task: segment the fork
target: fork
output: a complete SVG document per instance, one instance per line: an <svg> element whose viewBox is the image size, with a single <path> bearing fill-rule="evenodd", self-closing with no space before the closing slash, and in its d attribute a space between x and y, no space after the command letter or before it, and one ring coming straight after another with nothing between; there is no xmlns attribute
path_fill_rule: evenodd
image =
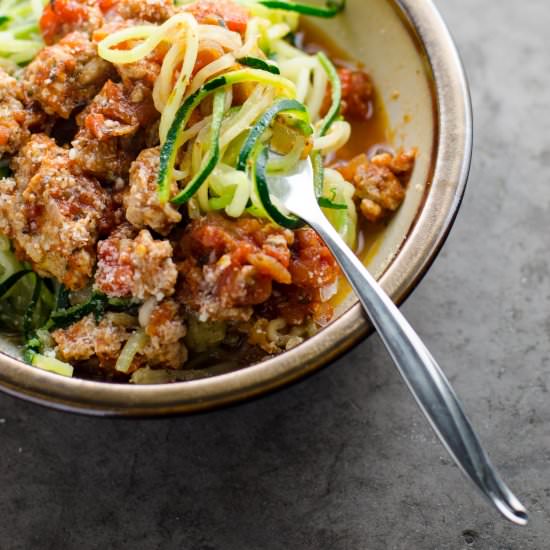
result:
<svg viewBox="0 0 550 550"><path fill-rule="evenodd" d="M331 251L354 290L400 373L435 432L457 465L497 510L508 520L518 525L526 525L528 520L527 511L502 480L492 465L448 380L420 338L396 306L328 221L318 205L314 190L312 163L308 160L302 162L294 172L283 177L269 178L269 192L279 203L314 229Z"/></svg>

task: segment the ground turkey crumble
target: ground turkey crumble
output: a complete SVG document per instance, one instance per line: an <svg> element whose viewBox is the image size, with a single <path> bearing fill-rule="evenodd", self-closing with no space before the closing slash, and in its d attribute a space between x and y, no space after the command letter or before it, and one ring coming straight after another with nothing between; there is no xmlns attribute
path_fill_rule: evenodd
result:
<svg viewBox="0 0 550 550"><path fill-rule="evenodd" d="M19 82L7 74L0 67L0 159L4 155L13 154L17 152L23 144L29 138L30 133L26 126L27 118L27 112L23 104L24 100L23 90Z"/></svg>
<svg viewBox="0 0 550 550"><path fill-rule="evenodd" d="M91 42L85 33L74 32L64 37L59 43L43 49L25 70L22 81L27 98L39 102L46 113L67 119L77 107L86 105L99 91L103 85L113 73L111 65L97 55L96 45Z"/></svg>
<svg viewBox="0 0 550 550"><path fill-rule="evenodd" d="M346 180L354 184L361 214L370 222L378 222L387 218L399 208L405 198L407 185L415 162L416 150L401 152L396 155L385 153L376 155L369 160L365 154L361 155L348 162L335 166L341 173Z"/></svg>
<svg viewBox="0 0 550 550"><path fill-rule="evenodd" d="M96 360L100 369L112 371L123 347L132 334L139 328L132 317L124 314L108 313L98 323L93 315L89 315L65 329L56 330L52 334L56 347L56 354L65 361L78 362ZM188 353L183 340L187 331L183 320L179 312L180 306L172 300L164 300L154 306L144 329L149 339L146 347L137 354L129 370L129 374L146 365L157 368L180 369L187 360Z"/></svg>
<svg viewBox="0 0 550 550"><path fill-rule="evenodd" d="M0 179L0 231L12 239L19 255L31 263L33 269L43 276L54 277L73 290L83 288L89 282L95 262L95 245L101 233L109 231L112 218L112 202L110 196L95 179L82 174L77 166L70 160L68 150L59 147L47 135L35 134L12 161L11 165L14 172L14 178Z"/></svg>
<svg viewBox="0 0 550 550"><path fill-rule="evenodd" d="M72 142L71 156L86 172L107 182L115 182L120 178L127 178L131 164L145 145L145 130L160 116L155 109L149 90L135 89L131 92L125 90L122 84L108 80L93 101L76 117L79 130Z"/></svg>
<svg viewBox="0 0 550 550"><path fill-rule="evenodd" d="M98 264L95 276L95 289L111 297L129 298L131 297L143 300L153 297L160 300L174 293L177 279L177 270L172 258L173 250L170 242L163 240L154 240L149 230L142 230L136 237L132 227L128 225L122 225L109 238L99 243L97 248Z"/></svg>
<svg viewBox="0 0 550 550"><path fill-rule="evenodd" d="M132 165L130 170L129 187L124 194L123 203L125 208L127 220L136 228L143 228L148 227L162 235L168 235L175 226L182 221L182 216L174 206L169 203L161 205L158 194L157 176L160 164L160 148L156 147L142 151ZM171 193L175 195L177 188L175 180L172 185Z"/></svg>

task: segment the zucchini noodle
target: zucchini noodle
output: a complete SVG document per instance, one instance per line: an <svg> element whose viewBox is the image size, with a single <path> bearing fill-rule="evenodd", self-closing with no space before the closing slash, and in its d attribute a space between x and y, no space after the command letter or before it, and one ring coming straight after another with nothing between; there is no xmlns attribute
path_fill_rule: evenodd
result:
<svg viewBox="0 0 550 550"><path fill-rule="evenodd" d="M247 7L250 11L252 15L262 19L267 22L268 25L274 25L280 23L286 23L289 27L291 32L298 30L300 16L298 13L289 11L270 9L257 0L239 0L239 2Z"/></svg>
<svg viewBox="0 0 550 550"><path fill-rule="evenodd" d="M321 65L317 62L313 70L313 82L308 94L305 102L310 114L311 120L314 122L319 120L321 110L324 100L328 83L327 74Z"/></svg>
<svg viewBox="0 0 550 550"><path fill-rule="evenodd" d="M143 329L140 329L133 334L132 334L126 343L121 352L116 363L115 368L118 372L127 373L130 371L133 362L136 355L145 349L145 348L149 342L149 338Z"/></svg>
<svg viewBox="0 0 550 550"><path fill-rule="evenodd" d="M282 39L290 33L290 28L286 23L281 23L270 27L267 31L267 39L272 40Z"/></svg>
<svg viewBox="0 0 550 550"><path fill-rule="evenodd" d="M314 151L320 151L325 154L339 150L342 147L349 141L351 134L351 127L349 123L345 121L335 121L332 125L327 135L314 138Z"/></svg>
<svg viewBox="0 0 550 550"><path fill-rule="evenodd" d="M198 56L199 46L198 26L195 21L189 25L185 32L185 42L173 44L164 61L153 92L153 97L157 108L161 113L161 118L159 130L161 141L163 142L183 98ZM172 77L179 62L182 64L178 78L172 92L170 93ZM165 104L163 110L162 106L163 100ZM168 58L173 51L172 58Z"/></svg>
<svg viewBox="0 0 550 550"><path fill-rule="evenodd" d="M120 30L111 34L102 40L98 45L98 53L104 59L113 63L124 64L132 63L140 60L153 52L160 43L165 42L175 42L179 36L182 28L185 29L194 24L196 25L196 20L191 14L185 13L180 13L173 16L160 26L152 25L139 25ZM126 42L141 40L144 41L129 49L117 49L116 47Z"/></svg>
<svg viewBox="0 0 550 550"><path fill-rule="evenodd" d="M139 25L115 32L100 42L98 50L102 58L117 64L133 63L149 55L162 43L169 45L153 93L156 108L161 112L159 135L162 147L158 180L160 203L188 204L191 218L212 210L224 210L229 217L240 217L245 211L252 215L270 218L283 225L297 226L297 221L285 213L267 191L265 178L272 173L282 174L292 169L311 151L316 175L316 187L326 212L348 241L353 243L352 230L357 224L352 189L332 171L324 183L323 155L336 151L348 141L352 129L347 122L338 119L341 94L336 70L324 54L309 55L290 44L286 38L297 29L300 12L329 17L342 10L345 3L330 0L324 8L289 2L268 3L251 0L239 0L249 9L251 16L243 36L223 26L199 24L189 12L178 13L161 25ZM290 141L277 155L269 154L271 140L277 139L270 126L288 128L277 138ZM290 100L300 107L294 111L280 112L272 107ZM323 112L329 83L332 87L332 104L327 114ZM179 183L179 192L172 198L169 193L173 180ZM199 58L211 58L210 62L193 72ZM189 125L193 113L200 105L201 119ZM215 93L214 108L205 102ZM244 92L244 100L235 107L231 107Z"/></svg>
<svg viewBox="0 0 550 550"><path fill-rule="evenodd" d="M250 56L256 54L260 51L260 41L264 35L266 26L269 26L269 21L254 16L249 22L246 31L244 45L235 53L238 58Z"/></svg>
<svg viewBox="0 0 550 550"><path fill-rule="evenodd" d="M295 141L290 152L285 155L270 158L267 167L269 173L286 173L296 166L301 159L306 143L304 136L298 136Z"/></svg>
<svg viewBox="0 0 550 550"><path fill-rule="evenodd" d="M269 8L276 9L287 10L306 15L330 18L345 10L346 0L327 0L325 7L312 6L308 4L293 2L286 0L259 0L259 3Z"/></svg>
<svg viewBox="0 0 550 550"><path fill-rule="evenodd" d="M201 41L207 41L214 42L218 44L228 51L232 51L236 50L242 46L242 39L239 34L217 25L200 25L200 33Z"/></svg>
<svg viewBox="0 0 550 550"><path fill-rule="evenodd" d="M212 122L211 126L203 128L194 144L192 163L195 175L189 184L171 201L177 204L182 204L188 201L199 190L199 202L204 211L208 211L208 187L203 185L211 174L219 160L220 156L220 133L225 110L225 91L222 89L217 91L214 98ZM210 146L207 156L201 161L201 153L205 143L206 130L209 134Z"/></svg>
<svg viewBox="0 0 550 550"><path fill-rule="evenodd" d="M164 6L93 0L52 0L40 23L49 46L24 74L14 102L38 115L19 122L22 134L1 149L0 176L18 191L6 212L6 232L14 236L14 246L0 234L0 328L19 335L25 360L37 369L63 376L73 376L71 361L95 378L97 369L108 369L112 381L153 382L185 380L203 375L187 362L187 349L194 353L225 353L240 346L247 334L248 344L273 354L297 346L331 318L333 305L325 303L336 293L339 282L336 265L305 225L274 193L276 180L298 173L304 160L313 163L316 198L325 216L350 247L356 247L358 224L356 187L326 163L348 158L350 150L334 155L349 141L353 127L341 115L343 80L346 84L345 115L358 120L372 97L367 75L338 71L324 52L301 51L300 15L334 17L344 9L345 0L254 0L171 2ZM35 241L18 226L20 202L24 221L35 215L34 202L20 196L23 165L48 162L49 156L27 159L27 139L37 140L41 150L52 147L63 184L74 175L77 186L93 175L97 191L65 215L65 195L59 202L59 224ZM38 24L45 0L0 0L0 65L14 73L44 46ZM91 210L110 220L111 182L129 223L120 228L120 217L104 233L100 220L84 218ZM77 139L67 138L54 108L65 100L78 106L67 111L67 134L78 131ZM60 251L59 270L37 261L33 251ZM354 162L334 165L362 190ZM35 178L51 178L53 201L59 176L38 166ZM72 236L67 247L58 247L55 238L63 239L65 233ZM56 42L73 31L80 39ZM19 262L14 250L22 257L34 258L34 263ZM42 274L55 274L68 288ZM181 369L184 364L191 369L186 373L158 369ZM36 231L47 232L39 217ZM108 340L112 349L104 352L103 340Z"/></svg>
<svg viewBox="0 0 550 550"><path fill-rule="evenodd" d="M41 15L44 3L42 0L0 0L0 67L11 73L15 73L21 65L25 65L32 60L43 46L43 42L38 27L38 21Z"/></svg>
<svg viewBox="0 0 550 550"><path fill-rule="evenodd" d="M326 216L349 247L353 249L355 247L357 236L357 212L353 201L353 197L355 192L355 187L344 179L340 173L331 169L326 169L325 173L323 195L330 198L332 202L346 205L348 209L323 209Z"/></svg>
<svg viewBox="0 0 550 550"><path fill-rule="evenodd" d="M54 357L42 355L37 353L33 357L31 361L32 366L43 370L67 377L72 377L74 372L73 366L65 362L60 361Z"/></svg>
<svg viewBox="0 0 550 550"><path fill-rule="evenodd" d="M243 105L241 109L223 124L220 139L220 148L224 150L240 135L250 129L253 124L265 111L272 104L274 97L272 89L260 86L256 86L249 99Z"/></svg>
<svg viewBox="0 0 550 550"><path fill-rule="evenodd" d="M168 133L166 141L161 151L160 168L158 177L159 189L159 197L162 203L166 203L170 198L169 194L170 184L178 153L182 143L181 135L181 129L187 125L193 112L198 105L218 89L244 83L258 83L273 86L289 98L295 95L295 88L291 82L278 75L256 69L245 69L227 73L207 83L185 101L176 114L174 121Z"/></svg>
<svg viewBox="0 0 550 550"><path fill-rule="evenodd" d="M197 73L193 79L186 97L188 97L201 88L206 81L235 66L236 62L235 56L231 53L228 53L208 65L199 71Z"/></svg>
<svg viewBox="0 0 550 550"><path fill-rule="evenodd" d="M4 236L0 235L0 324L5 328L29 335L32 331L45 321L53 305L53 298L52 293L46 285L42 283L41 279L24 264L18 261L11 249L9 241Z"/></svg>
<svg viewBox="0 0 550 550"><path fill-rule="evenodd" d="M311 74L316 65L315 58L296 58L285 61L281 63L281 74L295 83L297 90L296 99L304 104L311 85Z"/></svg>
<svg viewBox="0 0 550 550"><path fill-rule="evenodd" d="M220 203L220 207L215 209L223 209L227 215L234 218L238 218L242 216L250 199L251 191L251 184L250 180L245 173L237 170L230 166L221 163L214 171L209 180L210 186L217 198L225 198L226 204Z"/></svg>

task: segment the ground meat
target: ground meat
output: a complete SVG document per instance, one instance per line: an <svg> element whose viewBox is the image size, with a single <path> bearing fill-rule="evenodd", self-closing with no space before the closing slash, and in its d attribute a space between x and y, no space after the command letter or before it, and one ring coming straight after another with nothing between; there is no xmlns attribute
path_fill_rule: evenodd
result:
<svg viewBox="0 0 550 550"><path fill-rule="evenodd" d="M12 162L15 179L0 180L0 230L13 240L18 253L22 258L31 262L33 269L43 276L54 277L71 289L76 290L86 285L92 273L95 262L94 248L101 231L105 230L112 213L112 202L107 192L102 189L97 180L83 175L75 164L69 159L68 151L57 146L54 141L44 135L37 134L20 150L19 154Z"/></svg>
<svg viewBox="0 0 550 550"><path fill-rule="evenodd" d="M160 24L164 22L176 13L176 8L171 0L101 0L102 4L102 8L106 11L106 18L111 20L119 18L130 20Z"/></svg>
<svg viewBox="0 0 550 550"><path fill-rule="evenodd" d="M65 329L58 329L52 333L56 354L62 361L79 362L95 361L100 369L114 372L117 360L124 346L132 334L138 329L137 320L126 314L108 313L98 323L93 315L89 315ZM145 331L150 337L149 342L143 350L136 355L128 374L145 366L161 368L180 369L187 359L188 353L183 341L186 331L183 321L179 315L177 303L171 301L165 301L155 306Z"/></svg>
<svg viewBox="0 0 550 550"><path fill-rule="evenodd" d="M342 174L345 179L353 183L356 188L356 196L360 203L360 211L369 222L377 222L382 220L400 207L406 195L406 187L415 163L416 150L401 152L394 156L387 153L378 154L369 161L366 155L361 155L348 162L335 166Z"/></svg>
<svg viewBox="0 0 550 550"><path fill-rule="evenodd" d="M139 229L149 227L163 235L167 235L175 225L181 221L182 217L175 207L170 204L160 205L157 188L157 179L160 162L160 152L159 147L143 150L132 165L130 172L130 186L124 196L124 206L126 210L126 218L131 224ZM174 181L172 193L177 192L177 187Z"/></svg>
<svg viewBox="0 0 550 550"><path fill-rule="evenodd" d="M102 8L105 13L106 24L94 32L93 39L97 43L113 33L132 26L151 23L162 24L177 12L172 0L102 0ZM167 51L167 44L160 44L153 52L144 58L132 63L114 65L125 87L131 90L137 83L152 90L159 75L162 64ZM135 46L138 42L129 40L117 47L124 49L129 49Z"/></svg>
<svg viewBox="0 0 550 550"><path fill-rule="evenodd" d="M37 134L32 136L32 139L19 151L19 155L11 160L11 168L13 169L15 180L17 184L18 192L22 193L30 180L37 172L43 159L45 159L60 152L51 138L44 134Z"/></svg>
<svg viewBox="0 0 550 550"><path fill-rule="evenodd" d="M374 95L374 88L369 76L365 71L340 68L338 72L342 85L342 100L341 113L346 119L367 120L372 116Z"/></svg>
<svg viewBox="0 0 550 550"><path fill-rule="evenodd" d="M53 332L52 336L55 342L58 346L56 350L58 356L65 361L82 361L90 359L95 353L95 332L97 326L93 315L91 314L65 329L60 329Z"/></svg>
<svg viewBox="0 0 550 550"><path fill-rule="evenodd" d="M72 143L71 157L88 173L107 181L115 181L119 178L127 178L131 164L144 144L144 135L139 130L148 126L157 119L158 114L154 107L149 90L144 89L141 94L137 87L130 93L125 90L121 84L116 84L109 80L87 108L77 116L77 123L80 128Z"/></svg>
<svg viewBox="0 0 550 550"><path fill-rule="evenodd" d="M151 345L158 348L162 345L174 343L183 338L187 333L180 311L180 307L177 302L172 299L166 299L159 303L156 303L148 317L145 329L146 334L151 338Z"/></svg>
<svg viewBox="0 0 550 550"><path fill-rule="evenodd" d="M99 4L96 0L51 0L44 8L39 24L42 35L46 44L51 45L60 40L60 39L74 31L89 33L103 25L103 16Z"/></svg>
<svg viewBox="0 0 550 550"><path fill-rule="evenodd" d="M289 268L291 259L290 247L294 239L293 233L255 219L230 220L218 215L209 215L190 224L186 229L177 249L177 255L181 261L178 267L182 281L178 294L187 307L198 315L201 321L214 320L248 320L252 314L252 307L266 301L271 295L274 281L287 285L291 283Z"/></svg>
<svg viewBox="0 0 550 550"><path fill-rule="evenodd" d="M260 310L263 316L269 318L282 317L290 325L300 325L310 318L322 325L326 324L332 318L333 312L332 306L321 299L321 289L334 283L338 277L339 269L333 257L328 249L312 229L304 228L295 232L295 241L293 246L289 269L292 279L292 284L288 287L275 286L272 297Z"/></svg>
<svg viewBox="0 0 550 550"><path fill-rule="evenodd" d="M57 346L55 350L58 357L63 361L74 362L88 361L96 357L100 368L113 370L118 357L124 345L136 328L130 316L108 313L98 324L92 314L84 318L65 329L60 329L53 332L52 336Z"/></svg>
<svg viewBox="0 0 550 550"><path fill-rule="evenodd" d="M339 68L338 73L341 82L342 88L341 115L347 120L366 121L372 117L374 106L374 88L369 75L364 71L345 68ZM331 88L329 84L321 112L326 115L332 102Z"/></svg>
<svg viewBox="0 0 550 550"><path fill-rule="evenodd" d="M150 314L145 331L150 338L150 342L144 350L143 355L149 366L180 369L187 359L188 355L187 349L183 341L187 330L180 312L180 307L174 300L168 299L157 304Z"/></svg>
<svg viewBox="0 0 550 550"><path fill-rule="evenodd" d="M19 83L0 68L0 158L4 155L14 154L31 135L27 128L27 113L23 103L23 90Z"/></svg>
<svg viewBox="0 0 550 550"><path fill-rule="evenodd" d="M200 0L184 7L185 10L193 14L199 23L224 26L230 30L244 35L245 34L250 16L249 11L244 7L231 0Z"/></svg>
<svg viewBox="0 0 550 550"><path fill-rule="evenodd" d="M112 66L97 55L96 47L88 38L86 34L78 32L73 32L65 37L57 44L44 48L30 64L25 71L23 78L23 83L26 95L29 101L38 101L46 113L68 119L74 109L85 104L95 96L111 75Z"/></svg>
<svg viewBox="0 0 550 550"><path fill-rule="evenodd" d="M44 112L41 106L38 102L34 101L29 102L25 93L25 112L26 116L25 125L28 130L32 133L46 133L49 135L56 123L56 119Z"/></svg>
<svg viewBox="0 0 550 550"><path fill-rule="evenodd" d="M133 230L128 226L122 226L107 239L98 243L98 266L95 277L95 285L98 290L111 297L134 297L142 300L154 297L160 300L174 293L177 277L177 271L172 258L172 245L167 241L154 240L148 230L141 231L136 238L132 238Z"/></svg>
<svg viewBox="0 0 550 550"><path fill-rule="evenodd" d="M154 52L143 58L133 63L123 64L115 64L116 70L126 87L131 88L139 83L147 87L152 90L159 75L164 57L166 52L163 47L158 47Z"/></svg>
<svg viewBox="0 0 550 550"><path fill-rule="evenodd" d="M332 305L328 302L322 300L321 296L320 289L311 287L302 287L295 285L285 288L275 287L273 293L272 298L259 310L261 314L270 319L283 318L289 326L300 326L310 319L319 325L324 326L332 319L334 312ZM335 272L338 272L335 267Z"/></svg>

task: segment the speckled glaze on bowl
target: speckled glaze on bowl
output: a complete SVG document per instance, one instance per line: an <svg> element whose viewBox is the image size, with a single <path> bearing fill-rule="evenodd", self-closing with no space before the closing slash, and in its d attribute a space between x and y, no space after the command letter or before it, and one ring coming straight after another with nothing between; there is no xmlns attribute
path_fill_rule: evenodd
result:
<svg viewBox="0 0 550 550"><path fill-rule="evenodd" d="M368 266L395 302L401 302L413 289L438 253L457 213L465 187L469 168L472 142L471 106L464 72L452 40L434 5L428 0L348 0L347 10L342 16L319 25L337 44L363 63L373 76L386 107L392 132L389 138L395 146L418 147L419 155L406 201L376 247L376 252L368 260ZM13 357L9 351L0 355L0 390L36 402L65 410L101 415L140 416L162 415L197 411L221 406L262 394L301 378L333 360L366 336L370 327L354 297L350 296L340 307L335 320L317 335L298 347L279 356L235 372L197 381L158 386L120 385L65 378L29 367Z"/></svg>

